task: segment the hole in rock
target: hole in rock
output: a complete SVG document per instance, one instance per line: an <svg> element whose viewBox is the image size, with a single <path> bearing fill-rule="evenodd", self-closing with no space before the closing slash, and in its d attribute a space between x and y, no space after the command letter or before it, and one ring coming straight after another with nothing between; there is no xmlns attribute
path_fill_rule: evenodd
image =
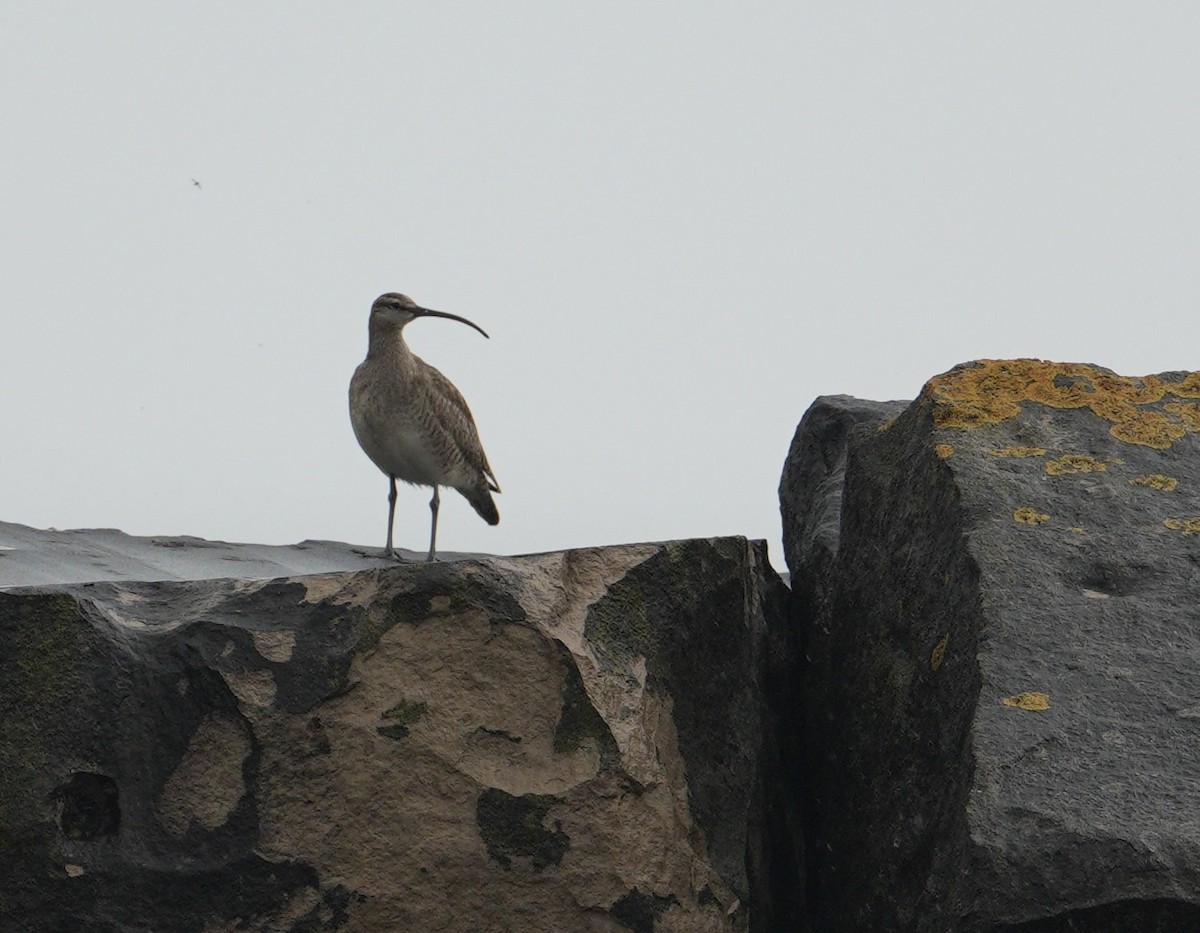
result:
<svg viewBox="0 0 1200 933"><path fill-rule="evenodd" d="M120 813L117 784L106 775L87 772L75 772L66 783L56 788L53 795L57 802L57 824L65 837L75 840L86 840L116 834L120 823Z"/></svg>
<svg viewBox="0 0 1200 933"><path fill-rule="evenodd" d="M1140 564L1116 565L1097 562L1088 567L1080 577L1083 588L1108 595L1122 597L1154 589L1163 573L1160 569Z"/></svg>

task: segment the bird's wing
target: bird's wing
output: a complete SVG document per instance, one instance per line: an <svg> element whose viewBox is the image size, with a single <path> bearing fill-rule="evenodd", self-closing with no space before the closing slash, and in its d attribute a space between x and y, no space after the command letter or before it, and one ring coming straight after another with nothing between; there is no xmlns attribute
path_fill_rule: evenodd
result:
<svg viewBox="0 0 1200 933"><path fill-rule="evenodd" d="M500 489L486 456L472 415L465 399L449 379L434 367L427 364L426 372L434 386L436 393L445 403L440 409L437 427L443 436L443 441L475 471L482 474L487 481L490 489L499 493Z"/></svg>

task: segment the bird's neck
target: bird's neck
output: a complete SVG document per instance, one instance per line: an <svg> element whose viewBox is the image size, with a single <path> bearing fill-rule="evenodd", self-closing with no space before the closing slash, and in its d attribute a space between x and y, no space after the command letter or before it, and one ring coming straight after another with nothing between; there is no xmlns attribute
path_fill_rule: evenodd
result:
<svg viewBox="0 0 1200 933"><path fill-rule="evenodd" d="M390 360L403 364L411 360L413 356L403 337L402 329L394 327L372 325L369 331L369 342L367 359Z"/></svg>

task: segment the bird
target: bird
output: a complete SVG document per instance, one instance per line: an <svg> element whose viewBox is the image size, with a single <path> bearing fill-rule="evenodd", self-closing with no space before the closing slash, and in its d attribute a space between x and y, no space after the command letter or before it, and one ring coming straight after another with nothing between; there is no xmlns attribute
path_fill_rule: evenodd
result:
<svg viewBox="0 0 1200 933"><path fill-rule="evenodd" d="M393 529L398 481L432 488L430 541L427 561L435 560L438 513L440 504L439 486L455 488L490 526L501 520L491 493L501 491L483 447L467 401L446 376L411 352L402 335L405 326L420 317L439 317L461 322L488 336L482 328L464 317L419 306L409 296L391 291L378 297L371 306L367 357L354 371L349 388L350 421L360 447L389 480L387 536L384 557L397 557L393 545Z"/></svg>

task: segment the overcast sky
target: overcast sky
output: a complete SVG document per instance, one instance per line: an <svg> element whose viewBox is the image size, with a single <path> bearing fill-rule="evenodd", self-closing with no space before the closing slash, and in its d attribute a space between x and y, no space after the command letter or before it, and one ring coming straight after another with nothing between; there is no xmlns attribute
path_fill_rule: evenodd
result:
<svg viewBox="0 0 1200 933"><path fill-rule="evenodd" d="M365 352L368 307L392 289L479 323L493 339L448 320L420 320L406 330L411 347L455 382L470 402L500 484L501 525L489 529L457 494L444 495L438 543L445 549L508 553L730 533L767 539L780 568L777 485L790 438L805 408L821 393L912 399L927 378L970 358L1024 356L1099 363L1129 375L1199 367L1200 7L1193 3L722 3L706 2L66 3L0 3L0 338L0 519L42 527L95 527L268 543L331 539L383 546L387 482L356 445L346 413L347 380ZM396 543L420 550L428 543L428 490L401 488Z"/></svg>

